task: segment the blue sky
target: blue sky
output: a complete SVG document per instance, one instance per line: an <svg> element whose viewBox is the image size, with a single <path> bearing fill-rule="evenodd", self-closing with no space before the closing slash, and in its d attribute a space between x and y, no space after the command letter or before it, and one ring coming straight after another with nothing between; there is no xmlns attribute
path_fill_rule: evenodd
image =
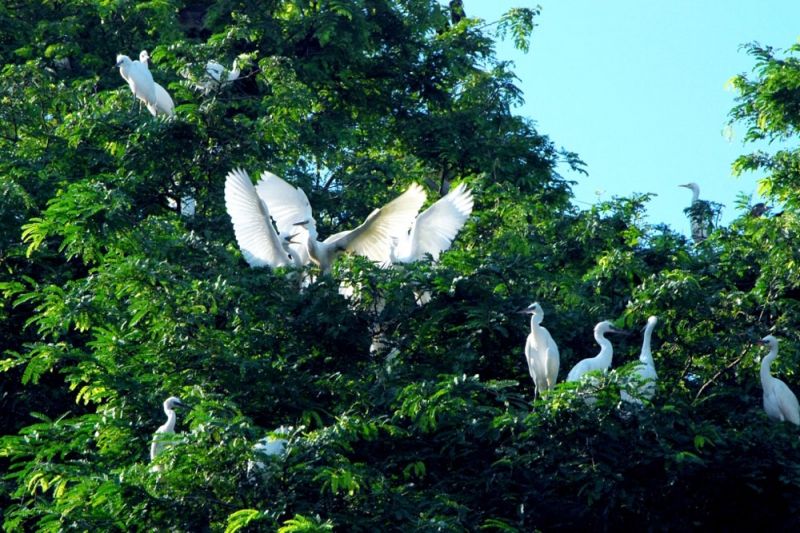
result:
<svg viewBox="0 0 800 533"><path fill-rule="evenodd" d="M578 153L587 165L588 177L560 170L568 178L579 182L574 187L576 205L583 208L598 201L645 191L658 194L648 205L648 222L665 223L687 235L690 227L682 211L691 200L691 192L677 185L695 180L701 187L701 197L725 204L722 220L725 224L738 215L733 206L738 192L756 195L758 175L732 176L731 165L736 157L753 149L742 144L744 126L734 126L732 136L723 134L735 95L725 84L733 75L750 72L755 62L739 45L754 41L784 49L795 43L800 35L800 1L796 0L609 0L464 0L466 15L493 21L511 7L543 7L527 55L514 49L511 41L498 44L498 58L512 60L527 102L517 112L534 120L540 133L548 135L557 145Z"/></svg>

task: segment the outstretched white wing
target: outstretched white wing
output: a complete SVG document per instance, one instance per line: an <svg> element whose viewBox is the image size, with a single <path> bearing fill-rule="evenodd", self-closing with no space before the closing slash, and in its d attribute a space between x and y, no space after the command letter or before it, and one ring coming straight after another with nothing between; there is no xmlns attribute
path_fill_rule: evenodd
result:
<svg viewBox="0 0 800 533"><path fill-rule="evenodd" d="M259 197L246 171L239 169L234 169L226 175L225 190L225 197L226 207L234 227L235 236L244 257L248 264L252 267L259 267L268 266L273 267L286 266L291 264L290 258L284 249L270 218L270 214L267 206Z"/></svg>
<svg viewBox="0 0 800 533"><path fill-rule="evenodd" d="M336 246L341 249L349 251L365 256L371 260L383 263L389 261L393 241L407 232L419 210L425 201L426 194L420 185L413 183L404 193L379 209L374 210L367 218L365 222L353 230L338 233L327 238L324 242Z"/></svg>
<svg viewBox="0 0 800 533"><path fill-rule="evenodd" d="M471 214L473 206L473 199L470 191L462 183L427 209L416 218L410 233L401 240L395 252L395 262L412 262L422 259L426 254L430 254L434 260L438 260L439 255L450 247L453 240Z"/></svg>
<svg viewBox="0 0 800 533"><path fill-rule="evenodd" d="M275 220L280 235L291 235L297 231L296 223L308 221L306 227L314 239L317 235L315 222L313 218L311 206L305 193L298 187L293 186L271 172L263 171L256 187L259 197L266 203L271 215Z"/></svg>

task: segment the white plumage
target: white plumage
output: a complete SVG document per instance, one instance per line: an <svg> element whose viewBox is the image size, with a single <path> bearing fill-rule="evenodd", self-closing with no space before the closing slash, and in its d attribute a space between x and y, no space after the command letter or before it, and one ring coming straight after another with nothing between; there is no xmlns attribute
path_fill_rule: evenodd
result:
<svg viewBox="0 0 800 533"><path fill-rule="evenodd" d="M622 333L615 329L610 321L602 321L595 326L594 331L594 337L596 341L601 347L601 351L595 357L583 359L572 368L568 374L567 379L568 382L576 381L580 380L583 375L594 370L606 370L611 366L613 355L613 348L610 341L604 337L606 333Z"/></svg>
<svg viewBox="0 0 800 533"><path fill-rule="evenodd" d="M641 398L652 399L655 394L657 375L655 368L651 350L651 342L652 332L657 323L657 316L649 317L644 331L643 342L638 364L633 371L632 375L636 377L639 384L635 395L633 396L624 390L620 391L621 399L627 402L642 405Z"/></svg>
<svg viewBox="0 0 800 533"><path fill-rule="evenodd" d="M797 398L788 386L781 380L772 376L770 369L771 363L778 357L778 339L770 335L763 338L760 343L769 347L771 352L761 361L760 377L763 390L763 403L764 409L769 418L779 421L788 421L796 425L800 425L800 409Z"/></svg>
<svg viewBox="0 0 800 533"><path fill-rule="evenodd" d="M234 61L232 69L228 71L219 63L213 60L208 60L206 67L206 73L210 76L212 80L218 84L221 84L226 82L231 83L237 79L240 74L240 70L237 65L237 61Z"/></svg>
<svg viewBox="0 0 800 533"><path fill-rule="evenodd" d="M157 114L165 114L169 116L175 116L175 111L174 110L175 106L171 97L165 89L161 85L154 81L155 91L155 101L153 105L146 103L148 109L153 116L157 116ZM149 64L150 56L146 50L142 50L140 53L139 60L142 65L149 70Z"/></svg>
<svg viewBox="0 0 800 533"><path fill-rule="evenodd" d="M225 184L225 200L227 211L233 224L235 236L246 262L252 267L261 267L268 266L273 268L291 265L292 259L284 248L283 243L272 223L268 206L259 196L246 171L238 168L228 173Z"/></svg>
<svg viewBox="0 0 800 533"><path fill-rule="evenodd" d="M678 186L690 189L692 192L691 206L688 210L690 214L690 224L692 237L695 242L699 243L706 239L710 233L711 229L711 215L710 208L707 203L699 199L699 185L693 182Z"/></svg>
<svg viewBox="0 0 800 533"><path fill-rule="evenodd" d="M453 240L471 214L473 207L473 199L470 191L463 182L415 218L409 231L403 234L391 251L390 258L392 263L408 263L420 260L427 254L431 255L434 260L438 260L441 253L449 249Z"/></svg>
<svg viewBox="0 0 800 533"><path fill-rule="evenodd" d="M248 460L247 471L249 477L253 475L254 471L262 471L265 467L264 461L259 460L257 456L276 457L284 454L288 443L288 439L283 438L290 435L291 427L280 426L274 430L271 434L259 440L253 447L253 451L257 459Z"/></svg>
<svg viewBox="0 0 800 533"><path fill-rule="evenodd" d="M128 83L131 90L135 97L143 101L148 108L154 114L153 109L155 108L157 100L156 95L155 83L149 70L146 65L139 61L133 61L126 55L117 55L116 67L119 67L121 77Z"/></svg>
<svg viewBox="0 0 800 533"><path fill-rule="evenodd" d="M167 421L157 429L153 437L150 449L150 458L152 462L163 450L168 445L170 440L169 436L174 434L174 430L176 422L176 414L174 409L177 407L186 407L179 398L173 396L168 398L163 405L164 412L167 416ZM157 464L152 467L153 472L160 470Z"/></svg>
<svg viewBox="0 0 800 533"><path fill-rule="evenodd" d="M425 200L425 191L415 182L402 194L379 209L374 210L363 223L354 229L337 233L322 241L318 241L316 225L307 197L301 189L292 186L273 174L265 172L257 187L261 196L275 220L279 230L293 226L302 230L296 241L305 243L307 253L310 260L319 266L324 273L330 272L333 261L340 254L347 251L362 255L373 261L384 263L389 261L392 243L407 231Z"/></svg>
<svg viewBox="0 0 800 533"><path fill-rule="evenodd" d="M543 391L550 390L556 383L560 362L559 350L547 329L540 325L545 315L539 303L535 302L522 312L531 315L530 327L531 331L527 338L525 346L525 355L530 374L534 382L536 394L541 395Z"/></svg>

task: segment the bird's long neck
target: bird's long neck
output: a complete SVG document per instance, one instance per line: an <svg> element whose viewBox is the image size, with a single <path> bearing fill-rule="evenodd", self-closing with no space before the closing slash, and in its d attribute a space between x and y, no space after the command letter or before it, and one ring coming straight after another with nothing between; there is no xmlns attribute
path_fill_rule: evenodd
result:
<svg viewBox="0 0 800 533"><path fill-rule="evenodd" d="M692 194L692 199L691 203L694 204L699 200L699 188L697 187L693 187L691 188Z"/></svg>
<svg viewBox="0 0 800 533"><path fill-rule="evenodd" d="M595 358L599 363L607 367L611 365L613 354L613 348L611 342L607 339L606 339L602 333L595 333L595 338L596 342L600 345L601 349L599 353Z"/></svg>
<svg viewBox="0 0 800 533"><path fill-rule="evenodd" d="M651 350L651 340L652 332L654 328L655 324L648 324L645 329L641 353L639 358L641 362L646 364L650 366L654 366Z"/></svg>
<svg viewBox="0 0 800 533"><path fill-rule="evenodd" d="M541 323L544 317L536 313L535 313L530 316L532 317L531 318L530 323L531 331L535 331L537 328Z"/></svg>
<svg viewBox="0 0 800 533"><path fill-rule="evenodd" d="M777 343L771 347L769 354L761 361L760 375L762 387L772 379L770 371L771 364L773 360L777 357L778 348Z"/></svg>
<svg viewBox="0 0 800 533"><path fill-rule="evenodd" d="M174 428L176 423L176 412L172 409L165 409L165 413L167 414L167 421L163 427L165 432L170 432L170 433L174 432Z"/></svg>

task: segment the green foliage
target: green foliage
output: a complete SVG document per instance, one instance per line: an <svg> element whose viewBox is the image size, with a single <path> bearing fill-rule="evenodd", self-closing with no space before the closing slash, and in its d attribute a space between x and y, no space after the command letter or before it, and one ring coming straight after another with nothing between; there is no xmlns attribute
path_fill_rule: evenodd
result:
<svg viewBox="0 0 800 533"><path fill-rule="evenodd" d="M763 187L770 199L786 205L781 216L742 216L695 247L669 228L644 224L648 194L614 199L581 212L571 205L570 185L553 170L557 160L583 171L578 155L556 149L528 120L512 114L522 95L508 66L495 58L489 22L449 16L445 6L429 0L273 0L261 3L89 1L27 2L0 8L0 310L0 517L6 530L373 531L605 529L797 527L800 475L796 428L770 422L761 409L756 340L771 331L782 338L781 356L772 370L798 391L800 261L794 151L745 156L736 167L769 169ZM356 256L339 259L333 271L298 290L304 271L248 269L237 247L223 201L224 174L235 167L274 171L307 190L323 236L353 226L412 182L423 183L432 201L458 181L473 189L476 209L450 250L439 259L385 269ZM563 383L536 400L522 351L529 325L516 311L536 299L546 308L545 324L561 348L561 377L579 360L596 353L590 329L605 318L633 330L657 314L654 351L659 378L657 396L640 407L621 403L619 391L636 385L631 374L641 338L616 339L613 369L583 384ZM740 97L731 119L749 125L748 138L794 139L797 62L755 45L756 79L735 78ZM135 57L141 48L151 51L153 76L176 99L176 118L153 118L134 101L112 63L117 52ZM164 419L161 403L176 394L192 407L178 414L176 433L152 464L147 455L153 433ZM526 50L538 9L510 9L495 28ZM198 90L208 59L243 68L238 81L206 90ZM253 449L264 435L287 439L284 453L268 456ZM181 215L181 201L195 199L195 215ZM354 289L350 301L338 294L340 282Z"/></svg>

